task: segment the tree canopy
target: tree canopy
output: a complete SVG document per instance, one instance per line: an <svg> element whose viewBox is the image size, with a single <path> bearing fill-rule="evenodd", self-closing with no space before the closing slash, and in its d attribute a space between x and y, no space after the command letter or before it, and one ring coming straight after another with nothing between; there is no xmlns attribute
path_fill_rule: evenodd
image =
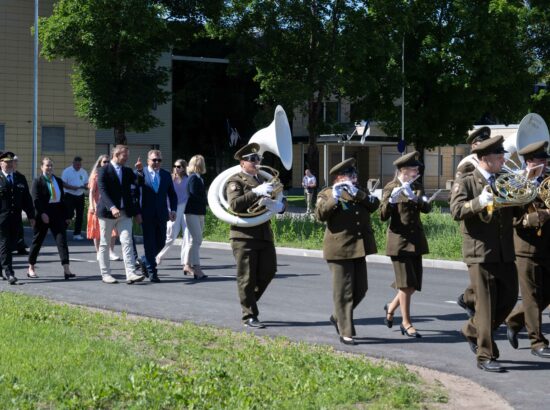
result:
<svg viewBox="0 0 550 410"><path fill-rule="evenodd" d="M42 47L41 53L46 59L69 58L74 60L74 71L72 81L77 114L87 119L98 128L115 128L115 143L126 143L126 129L141 132L160 125L160 121L151 113L155 105L165 103L171 93L163 88L168 79L168 70L157 65L162 51L168 51L167 25L163 7L155 2L140 0L61 0L55 4L53 15L39 20L39 36Z"/></svg>

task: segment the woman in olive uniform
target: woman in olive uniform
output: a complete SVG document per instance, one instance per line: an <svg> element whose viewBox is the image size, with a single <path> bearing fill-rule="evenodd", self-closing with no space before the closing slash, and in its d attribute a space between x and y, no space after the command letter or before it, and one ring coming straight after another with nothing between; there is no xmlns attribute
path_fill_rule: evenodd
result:
<svg viewBox="0 0 550 410"><path fill-rule="evenodd" d="M421 212L426 213L430 212L431 206L424 194L424 190L421 184L416 180L420 174L419 168L422 164L418 159L419 153L415 151L401 157L392 163L398 168L397 177L383 188L380 212L382 221L390 220L387 236L386 254L391 257L395 273L395 286L398 290L397 294L393 300L384 307L386 314L385 323L390 329L393 324L393 316L397 308L401 307L402 321L400 327L401 333L409 337L417 338L421 337L412 324L410 314L410 306L413 293L422 289L422 255L429 252L428 245L420 217Z"/></svg>
<svg viewBox="0 0 550 410"><path fill-rule="evenodd" d="M356 344L353 338L355 332L353 321L353 311L365 296L368 286L367 278L366 255L377 253L375 240L371 225L370 214L378 208L379 200L375 197L369 194L368 190L357 186L357 173L355 167L355 159L351 158L338 164L331 169L330 174L334 179L333 185L322 190L318 196L315 212L317 219L326 223L326 227L323 245L323 255L326 260L333 275L333 291L334 313L329 317L330 322L334 325L342 343L350 345Z"/></svg>

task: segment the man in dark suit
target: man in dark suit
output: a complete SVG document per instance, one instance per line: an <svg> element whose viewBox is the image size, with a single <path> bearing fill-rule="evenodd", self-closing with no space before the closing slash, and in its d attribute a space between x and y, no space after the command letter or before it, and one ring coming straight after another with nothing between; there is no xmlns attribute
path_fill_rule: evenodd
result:
<svg viewBox="0 0 550 410"><path fill-rule="evenodd" d="M277 269L276 254L270 220L255 226L239 226L231 225L230 230L230 240L237 267L237 284L242 313L243 326L257 328L265 328L264 324L258 320L259 311L257 303L273 278ZM273 186L260 175L257 168L261 160L259 153L260 147L257 143L250 143L236 152L234 158L240 160L241 171L228 179L226 187L227 200L231 211L238 213L246 213L248 208L259 200L271 211L275 213L283 213L286 207L286 201L278 201L270 198Z"/></svg>
<svg viewBox="0 0 550 410"><path fill-rule="evenodd" d="M169 172L161 168L162 158L161 150L150 150L148 154L147 163L147 167L140 172L141 200L143 239L144 249L145 254L141 259L142 265L142 269L146 269L145 276L148 276L151 282L160 282L157 271L157 266L155 257L161 251L165 244L166 238L167 220L174 221L176 217L177 201L177 196L173 184L171 176ZM167 198L169 203L169 209L167 203Z"/></svg>
<svg viewBox="0 0 550 410"><path fill-rule="evenodd" d="M99 221L101 236L98 255L98 259L103 282L110 284L118 283L116 279L111 276L109 253L109 245L113 227L118 231L122 247L126 276L126 282L130 284L141 281L145 278L135 272L135 259L133 255L132 222L132 217L136 217L136 222L141 223L141 211L138 203L132 196L135 186L139 184L138 177L131 168L125 166L129 153L128 147L123 145L117 145L113 150L112 158L109 164L99 169L98 177L98 186L100 197L96 211ZM141 161L137 161L136 168L142 168Z"/></svg>
<svg viewBox="0 0 550 410"><path fill-rule="evenodd" d="M17 281L12 265L12 252L15 248L17 237L17 233L22 222L20 213L24 210L33 228L35 222L34 218L35 214L33 203L26 180L14 172L13 165L13 159L15 155L11 152L6 152L0 155L0 262L2 267L5 271L5 276L10 284L15 284Z"/></svg>
<svg viewBox="0 0 550 410"><path fill-rule="evenodd" d="M17 255L29 255L28 249L27 251L28 246L25 242L24 237L24 229L23 224L21 224L18 233L17 232L18 237L16 245ZM27 180L24 175L20 173L17 169L18 162L18 158L15 154L13 161L14 170L14 174L23 181L24 184L28 186Z"/></svg>
<svg viewBox="0 0 550 410"><path fill-rule="evenodd" d="M463 177L453 186L450 205L453 218L461 222L463 238L463 256L469 272L470 282L475 294L475 313L462 328L462 332L470 346L471 350L476 352L478 368L490 372L500 372L504 370L497 361L499 354L493 339L493 334L511 311L516 303L518 292L518 285L513 238L513 207L494 208L494 188L495 174L499 173L505 161L502 135L481 142L473 151L479 159L479 165L475 171Z"/></svg>

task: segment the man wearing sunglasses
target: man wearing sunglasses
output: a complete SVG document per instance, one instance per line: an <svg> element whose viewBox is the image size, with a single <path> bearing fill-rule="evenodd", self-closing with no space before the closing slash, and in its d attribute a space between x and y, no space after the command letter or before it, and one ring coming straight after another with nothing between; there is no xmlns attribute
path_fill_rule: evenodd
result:
<svg viewBox="0 0 550 410"><path fill-rule="evenodd" d="M156 256L164 247L166 240L167 221L175 221L178 199L172 181L171 175L168 171L161 169L162 155L160 150L150 150L148 154L147 167L137 173L143 173L143 178L140 178L142 219L143 241L145 255L141 257L141 264L144 275L149 277L150 282L160 282L157 272Z"/></svg>
<svg viewBox="0 0 550 410"><path fill-rule="evenodd" d="M248 227L236 226L232 225L230 229L230 240L237 267L237 281L238 291L242 312L242 320L245 327L264 328L264 324L258 320L259 311L257 303L276 273L277 265L273 234L269 220L259 225ZM286 201L279 201L270 198L274 187L257 172L261 159L259 154L260 146L255 143L250 143L236 152L234 158L240 161L241 171L227 180L226 191L227 200L231 211L238 213L246 213L248 208L254 204L261 197L260 203L269 210L276 213L283 213L286 207Z"/></svg>

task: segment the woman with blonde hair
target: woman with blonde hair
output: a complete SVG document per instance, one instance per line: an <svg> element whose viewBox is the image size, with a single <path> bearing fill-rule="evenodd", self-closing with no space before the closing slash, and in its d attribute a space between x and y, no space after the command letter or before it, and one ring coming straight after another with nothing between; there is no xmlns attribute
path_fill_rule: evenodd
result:
<svg viewBox="0 0 550 410"><path fill-rule="evenodd" d="M188 198L187 185L188 181L187 170L187 162L182 159L178 159L174 162L172 176L174 189L178 198L178 202L175 221L167 221L167 230L165 246L156 256L156 262L158 266L170 247L181 232L183 240L181 250L181 264L184 265L184 252L186 240L188 232L185 220L184 213Z"/></svg>
<svg viewBox="0 0 550 410"><path fill-rule="evenodd" d="M99 200L98 173L100 168L105 166L110 162L108 154L103 154L98 157L91 171L89 178L89 200L87 220L87 239L93 239L94 245L97 253L99 249L100 237L100 232L99 221L95 211ZM113 230L110 245L110 260L121 260L121 257L115 254L114 250L117 234L116 230Z"/></svg>
<svg viewBox="0 0 550 410"><path fill-rule="evenodd" d="M184 216L189 235L183 249L183 253L184 265L183 269L185 274L192 274L195 279L204 279L208 277L202 271L200 265L200 248L202 241L204 222L206 212L207 196L204 181L201 175L206 174L206 169L204 157L200 155L195 155L190 160L187 169L187 173L189 177L187 184L188 199L185 207Z"/></svg>

